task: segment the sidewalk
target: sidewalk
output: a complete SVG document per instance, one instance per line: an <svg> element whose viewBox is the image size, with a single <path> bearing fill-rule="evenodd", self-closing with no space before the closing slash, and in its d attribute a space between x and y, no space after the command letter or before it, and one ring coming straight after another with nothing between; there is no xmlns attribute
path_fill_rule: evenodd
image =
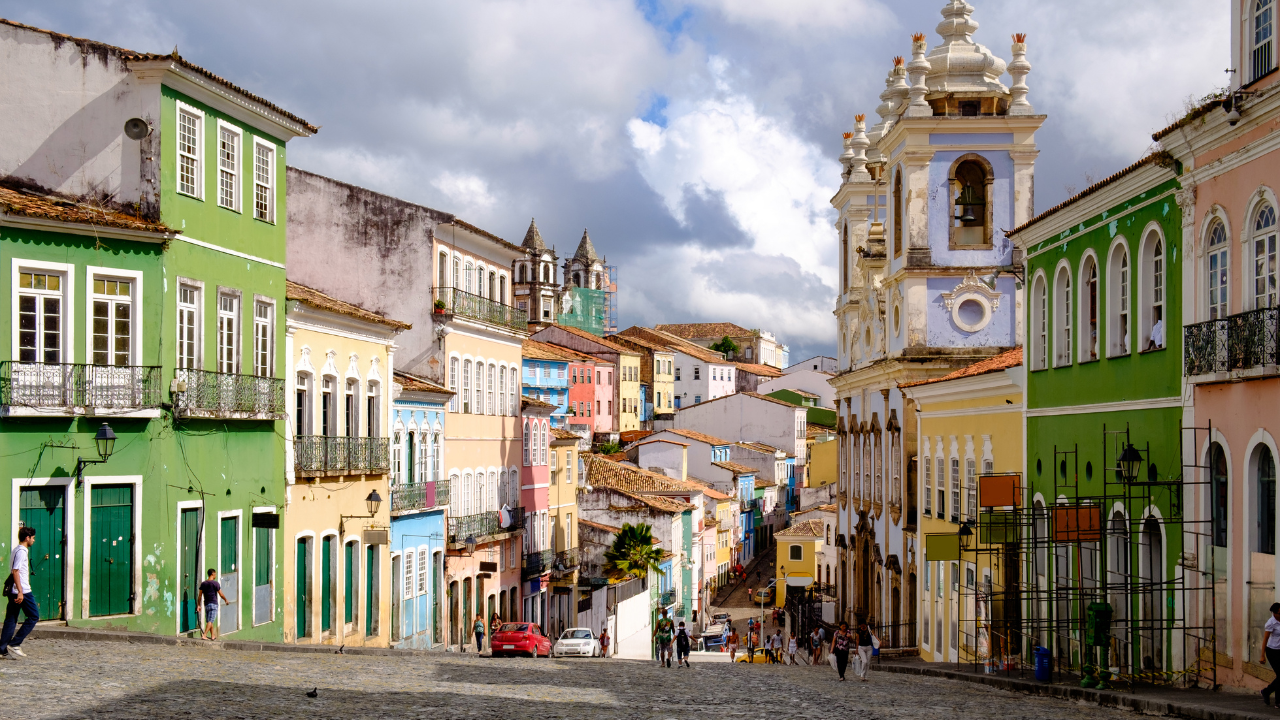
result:
<svg viewBox="0 0 1280 720"><path fill-rule="evenodd" d="M118 642L175 646L184 646L237 651L265 651L320 654L338 654L339 646L324 644L294 644L242 641L232 639L213 641L196 638L157 635L139 632L117 631L71 627L53 624L38 624L30 635L31 640L63 640L97 642ZM422 650L401 650L382 648L344 647L341 654L356 655L410 656L442 652Z"/></svg>
<svg viewBox="0 0 1280 720"><path fill-rule="evenodd" d="M1089 689L1071 685L1041 683L1034 680L972 671L972 665L959 665L952 663L930 663L913 657L873 663L872 670L901 674L927 676L982 684L1005 690L1127 709L1150 715L1168 715L1204 720L1274 720L1280 713L1263 705L1259 696L1253 693L1215 692L1203 689L1180 689L1164 687L1145 688L1130 692Z"/></svg>

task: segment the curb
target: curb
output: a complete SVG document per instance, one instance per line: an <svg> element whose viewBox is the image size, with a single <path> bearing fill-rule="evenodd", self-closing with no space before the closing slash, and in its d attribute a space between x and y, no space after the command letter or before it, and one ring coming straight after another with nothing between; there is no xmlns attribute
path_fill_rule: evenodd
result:
<svg viewBox="0 0 1280 720"><path fill-rule="evenodd" d="M91 642L116 642L172 646L183 646L219 650L251 652L274 652L376 656L415 656L440 653L444 651L404 650L381 648L345 647L340 654L336 645L295 645L280 643L229 640L225 641L212 641L193 638L155 635L145 633L62 627L57 626L45 627L37 626L29 636L35 640L61 640Z"/></svg>
<svg viewBox="0 0 1280 720"><path fill-rule="evenodd" d="M1255 713L1221 709L1200 705L1186 704L1125 693L1061 685L1054 685L993 675L979 676L938 668L890 664L872 665L873 670L906 675L926 676L985 685L1003 690L1041 696L1053 697L1076 702L1088 702L1104 707L1122 708L1149 715L1162 715L1183 717L1195 720L1274 720L1276 715L1272 713Z"/></svg>

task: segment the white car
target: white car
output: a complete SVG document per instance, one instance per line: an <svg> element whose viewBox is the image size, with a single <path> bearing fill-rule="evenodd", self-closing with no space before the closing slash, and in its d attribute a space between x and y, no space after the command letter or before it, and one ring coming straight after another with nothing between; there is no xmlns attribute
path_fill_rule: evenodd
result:
<svg viewBox="0 0 1280 720"><path fill-rule="evenodd" d="M552 657L582 656L587 657L597 657L601 655L600 645L592 630L585 628L569 628L563 632L554 644L552 651Z"/></svg>

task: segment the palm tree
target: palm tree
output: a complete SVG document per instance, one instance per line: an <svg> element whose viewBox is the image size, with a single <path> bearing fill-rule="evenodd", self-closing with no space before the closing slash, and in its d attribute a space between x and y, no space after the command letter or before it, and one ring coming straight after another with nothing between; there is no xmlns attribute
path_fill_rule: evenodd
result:
<svg viewBox="0 0 1280 720"><path fill-rule="evenodd" d="M651 526L644 524L633 525L626 522L615 537L612 547L604 552L605 565L604 572L611 580L622 580L645 577L650 570L662 573L660 565L662 550L654 544Z"/></svg>

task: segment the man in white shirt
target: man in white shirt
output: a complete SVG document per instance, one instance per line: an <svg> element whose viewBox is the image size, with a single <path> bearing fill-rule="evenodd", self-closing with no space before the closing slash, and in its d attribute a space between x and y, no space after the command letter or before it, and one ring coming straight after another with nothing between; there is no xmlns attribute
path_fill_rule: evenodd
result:
<svg viewBox="0 0 1280 720"><path fill-rule="evenodd" d="M1265 704L1270 705L1272 693L1280 692L1280 601L1270 606L1271 617L1267 619L1264 626L1263 647L1263 654L1260 660L1260 664L1271 665L1272 670L1277 672L1276 679L1261 691ZM1280 697L1276 702L1280 705Z"/></svg>
<svg viewBox="0 0 1280 720"><path fill-rule="evenodd" d="M18 532L18 543L13 549L10 560L10 576L4 587L8 595L3 630L0 634L0 658L26 657L20 646L40 619L38 605L32 593L29 577L29 551L35 540L35 530L29 527L21 527ZM16 621L20 609L26 618L15 634Z"/></svg>

